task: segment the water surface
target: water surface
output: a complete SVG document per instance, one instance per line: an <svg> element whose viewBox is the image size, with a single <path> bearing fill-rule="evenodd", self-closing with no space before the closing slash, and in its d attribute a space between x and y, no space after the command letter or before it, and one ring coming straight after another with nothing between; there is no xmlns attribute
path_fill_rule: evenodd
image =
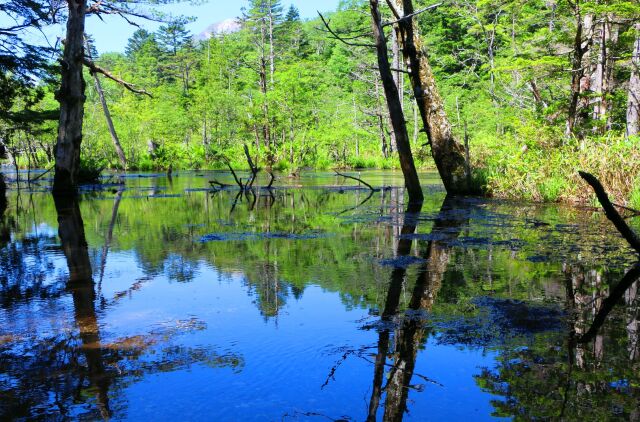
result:
<svg viewBox="0 0 640 422"><path fill-rule="evenodd" d="M435 174L421 175L427 200L420 210L406 211L400 173L367 171L359 175L380 190L375 192L329 173L307 173L301 178L278 178L275 189L241 193L236 189L211 190L208 180L234 183L226 172L183 172L168 180L164 175L132 174L102 190L85 189L77 203L52 200L46 182L16 191L14 181L0 224L0 418L175 420L441 420L513 418L518 419L639 419L638 284L628 289L593 340L583 345L571 341L587 331L603 300L637 259L602 214L595 210L474 198L446 198Z"/></svg>

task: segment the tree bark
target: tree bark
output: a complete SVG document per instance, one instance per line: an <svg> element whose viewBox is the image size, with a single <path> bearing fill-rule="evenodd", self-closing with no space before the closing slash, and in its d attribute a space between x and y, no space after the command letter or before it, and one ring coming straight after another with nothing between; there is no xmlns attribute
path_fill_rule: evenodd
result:
<svg viewBox="0 0 640 422"><path fill-rule="evenodd" d="M400 162L409 196L409 202L422 202L424 198L413 159L409 138L402 108L399 98L398 89L394 81L388 58L386 38L382 28L381 17L379 10L379 2L376 0L370 0L370 8L372 19L372 26L377 54L378 67L384 90L393 130L396 137L396 148L398 152Z"/></svg>
<svg viewBox="0 0 640 422"><path fill-rule="evenodd" d="M380 137L382 153L385 158L389 157L391 153L391 148L387 148L387 141L385 132L384 121L384 114L380 98L379 89L379 82L377 78L375 78L374 87L375 85L375 94L377 109L376 113L376 117L378 124L379 137ZM395 142L394 130L391 130L391 137L389 146L392 146Z"/></svg>
<svg viewBox="0 0 640 422"><path fill-rule="evenodd" d="M640 23L635 23L636 37L632 57L632 67L628 93L628 102L626 119L627 125L627 137L639 135L640 133Z"/></svg>
<svg viewBox="0 0 640 422"><path fill-rule="evenodd" d="M403 46L403 54L410 67L410 78L414 92L414 94L431 147L432 155L446 190L450 194L470 194L475 193L465 174L465 168L464 147L453 137L451 126L446 114L443 103L436 86L435 79L426 54L423 48L420 35L415 20L415 16L399 20L398 25L400 30ZM414 10L411 0L395 0L396 7L401 6L405 16L413 14Z"/></svg>
<svg viewBox="0 0 640 422"><path fill-rule="evenodd" d="M61 85L55 96L60 104L60 117L55 155L56 161L53 188L54 195L75 195L77 186L77 178L80 162L80 151L82 140L82 131L85 96L85 82L83 76L84 42L84 33L86 6L86 0L67 0L68 6L68 16L63 57L61 61Z"/></svg>
<svg viewBox="0 0 640 422"><path fill-rule="evenodd" d="M613 82L613 68L615 61L611 53L612 46L616 44L618 39L618 28L616 24L611 21L612 17L606 14L600 24L599 34L597 38L598 46L598 56L594 74L591 81L592 90L595 95L593 111L593 119L604 121L605 123L602 128L595 129L600 132L611 129L611 118L608 116L611 108L608 98Z"/></svg>
<svg viewBox="0 0 640 422"><path fill-rule="evenodd" d="M401 58L399 35L395 27L391 32L392 56L392 64L394 81L398 89L398 92L400 104L404 112L403 95L403 91L404 81L403 74L398 70L402 69L403 62ZM390 146L389 153L394 154L394 147L396 143L394 131L391 131L390 138Z"/></svg>

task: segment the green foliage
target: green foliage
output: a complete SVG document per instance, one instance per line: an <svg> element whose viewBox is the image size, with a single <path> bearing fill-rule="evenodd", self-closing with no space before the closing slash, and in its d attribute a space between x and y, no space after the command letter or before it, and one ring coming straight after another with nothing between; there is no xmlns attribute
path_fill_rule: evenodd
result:
<svg viewBox="0 0 640 422"><path fill-rule="evenodd" d="M131 169L198 168L222 168L221 156L227 157L235 166L246 167L242 144L250 145L258 165L294 172L300 168L369 167L398 168L396 156L383 156L383 143L388 145L390 129L372 50L346 45L328 35L319 19L302 21L294 5L286 9L279 0L247 0L237 31L194 42L182 19L163 26L155 33L140 29L130 38L125 54L105 53L96 62L124 79L153 93L153 98L136 96L108 79L102 83L118 135ZM639 6L633 0L582 1L583 14L592 13L597 23L609 18L618 37L607 44L612 61L610 86L604 96L607 112L597 116L594 109L600 94L588 89L580 93L577 122L569 136L565 131L570 100L571 65L578 22L571 3L479 0L454 2L418 15L417 21L455 135L462 140L465 126L470 140L474 182L496 196L515 196L547 201L588 199L574 173L580 169L608 178L615 197L622 202L633 197L630 180L636 180L636 141L624 141L631 53L637 34L632 25L640 18ZM93 84L88 84L85 116L84 153L114 168L118 163ZM333 30L354 41L367 43L370 26L367 1L342 1L336 11L324 14ZM14 71L3 72L3 110L9 110L15 120L21 111L46 112L45 104L53 104L53 89L41 86L18 95ZM20 151L26 142L36 150L34 157L19 163L43 165L52 159L53 125L40 122L17 135L12 125L1 134ZM435 167L423 133L415 141L413 152L419 167ZM404 112L410 129L423 126L413 115L410 82L404 77ZM585 63L586 79L594 79L597 37L592 39ZM425 1L415 0L416 9L429 5ZM385 19L392 20L389 9L381 9Z"/></svg>
<svg viewBox="0 0 640 422"><path fill-rule="evenodd" d="M80 167L78 171L78 176L77 176L79 183L84 184L95 184L100 182L101 174L105 167L104 163L100 160L90 157L82 157L80 163Z"/></svg>

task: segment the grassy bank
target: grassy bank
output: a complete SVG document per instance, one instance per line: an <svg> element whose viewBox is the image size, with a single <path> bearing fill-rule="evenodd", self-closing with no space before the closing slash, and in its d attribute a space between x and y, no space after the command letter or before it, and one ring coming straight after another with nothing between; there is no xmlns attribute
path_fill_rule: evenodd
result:
<svg viewBox="0 0 640 422"><path fill-rule="evenodd" d="M640 139L610 136L579 141L575 139L551 146L543 137L527 142L518 142L512 138L504 138L492 140L479 140L473 147L474 164L481 176L488 194L497 197L549 202L561 202L595 204L595 200L589 187L578 175L579 170L587 171L598 177L611 196L617 203L635 208L640 208Z"/></svg>

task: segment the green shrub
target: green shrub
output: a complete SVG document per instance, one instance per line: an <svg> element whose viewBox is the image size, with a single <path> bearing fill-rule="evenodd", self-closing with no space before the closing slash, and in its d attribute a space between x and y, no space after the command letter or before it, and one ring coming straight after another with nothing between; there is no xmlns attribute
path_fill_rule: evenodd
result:
<svg viewBox="0 0 640 422"><path fill-rule="evenodd" d="M78 170L78 174L77 179L79 184L95 184L100 183L100 179L101 173L106 166L103 161L92 157L83 157L80 162L80 166Z"/></svg>
<svg viewBox="0 0 640 422"><path fill-rule="evenodd" d="M538 190L540 194L542 200L546 202L557 202L560 198L563 192L567 192L567 183L563 178L559 177L551 177L543 180L538 186Z"/></svg>

